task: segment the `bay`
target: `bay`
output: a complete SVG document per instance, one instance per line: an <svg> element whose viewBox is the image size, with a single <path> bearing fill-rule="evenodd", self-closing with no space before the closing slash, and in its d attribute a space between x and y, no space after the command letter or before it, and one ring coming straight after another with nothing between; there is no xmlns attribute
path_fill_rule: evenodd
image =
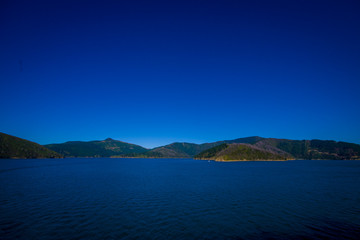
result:
<svg viewBox="0 0 360 240"><path fill-rule="evenodd" d="M360 161L316 161L304 160L277 162L270 161L252 162L219 162L188 159L150 159L71 158L67 159L0 159L0 239L360 239Z"/></svg>

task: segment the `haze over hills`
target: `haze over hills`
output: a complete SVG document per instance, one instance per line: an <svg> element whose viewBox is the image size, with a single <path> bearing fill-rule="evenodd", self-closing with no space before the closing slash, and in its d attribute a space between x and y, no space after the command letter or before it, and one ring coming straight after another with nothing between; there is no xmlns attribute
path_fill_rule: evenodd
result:
<svg viewBox="0 0 360 240"><path fill-rule="evenodd" d="M352 143L331 141L329 140L294 140L270 138L264 138L256 136L200 144L181 142L177 142L151 149L147 149L138 145L120 141L109 138L104 140L94 141L70 141L65 143L41 145L5 134L1 134L0 151L0 158L37 158L68 157L124 157L147 158L187 158L210 159L222 161L235 160L277 160L300 159L350 159L348 160L360 159L360 145Z"/></svg>

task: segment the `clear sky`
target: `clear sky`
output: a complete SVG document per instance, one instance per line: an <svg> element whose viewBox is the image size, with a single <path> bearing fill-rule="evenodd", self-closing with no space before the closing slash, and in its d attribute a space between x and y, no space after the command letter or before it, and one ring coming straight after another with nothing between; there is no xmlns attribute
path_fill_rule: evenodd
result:
<svg viewBox="0 0 360 240"><path fill-rule="evenodd" d="M258 135L264 137L299 139L329 139L360 143L360 4L359 0L325 1L310 0L288 1L226 1L195 1L120 1L33 1L1 0L0 5L0 131L43 144L64 142L71 140L92 140L112 138L151 147L167 144L175 141L204 142Z"/></svg>

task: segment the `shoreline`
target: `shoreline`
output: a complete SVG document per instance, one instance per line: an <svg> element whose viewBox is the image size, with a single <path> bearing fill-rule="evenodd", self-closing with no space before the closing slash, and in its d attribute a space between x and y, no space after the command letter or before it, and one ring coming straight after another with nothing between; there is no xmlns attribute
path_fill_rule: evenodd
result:
<svg viewBox="0 0 360 240"><path fill-rule="evenodd" d="M282 161L286 161L301 160L299 159L285 159L287 160L279 159L274 159L268 160L264 159L252 160L225 160L209 159L198 159L194 158L194 160L199 160L220 162L249 162L253 161L251 162L259 161L257 162L264 161L262 162L267 161L265 162L274 161L278 161L276 162Z"/></svg>
<svg viewBox="0 0 360 240"><path fill-rule="evenodd" d="M44 157L38 158L24 158L16 157L4 158L0 158L0 160L3 159L21 160L28 159L77 159L96 158L94 159L101 158L107 158L116 159L114 158L123 159L189 159L206 161L225 162L240 162L261 161L272 161L276 162L283 161L294 161L298 160L305 161L313 161L311 160L319 161L323 160L328 161L332 160L333 162L334 160L341 161L359 161L360 159L285 159L287 160L281 159L273 159L269 160L265 159L251 160L226 160L208 159L204 159L189 157L122 157L118 156L116 157L110 156L112 157L66 157L46 158L42 158Z"/></svg>

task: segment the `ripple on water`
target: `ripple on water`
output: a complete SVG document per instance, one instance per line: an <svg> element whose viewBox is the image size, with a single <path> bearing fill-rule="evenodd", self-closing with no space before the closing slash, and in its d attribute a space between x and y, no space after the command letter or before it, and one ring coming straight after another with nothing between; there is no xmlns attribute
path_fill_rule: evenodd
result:
<svg viewBox="0 0 360 240"><path fill-rule="evenodd" d="M360 189L360 162L306 161L294 161L290 163L274 162L263 162L215 163L210 165L206 162L178 159L165 159L149 161L149 159L77 159L67 160L29 161L10 162L11 166L0 166L0 235L0 239L360 239ZM0 164L7 164L5 159Z"/></svg>

